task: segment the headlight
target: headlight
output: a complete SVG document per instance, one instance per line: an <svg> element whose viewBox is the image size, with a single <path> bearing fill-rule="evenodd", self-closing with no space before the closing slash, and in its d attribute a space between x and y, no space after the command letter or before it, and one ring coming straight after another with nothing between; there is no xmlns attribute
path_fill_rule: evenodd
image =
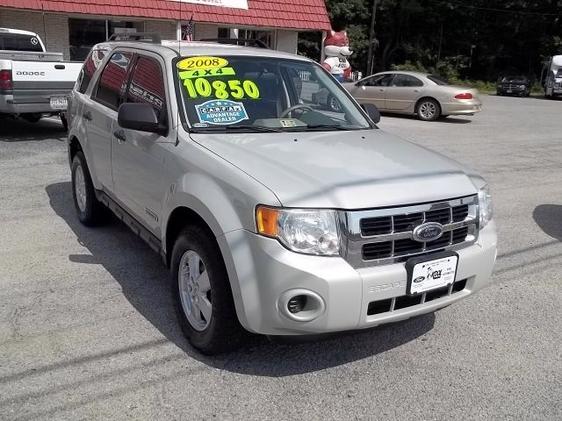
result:
<svg viewBox="0 0 562 421"><path fill-rule="evenodd" d="M526 85L520 85L519 88L524 89L526 88Z"/></svg>
<svg viewBox="0 0 562 421"><path fill-rule="evenodd" d="M484 186L483 188L479 190L478 196L479 202L480 224L480 229L484 228L491 220L493 217L493 208L492 201L490 193L488 186Z"/></svg>
<svg viewBox="0 0 562 421"><path fill-rule="evenodd" d="M282 209L263 206L258 206L256 210L256 220L258 233L265 236L275 238L290 250L300 253L323 256L339 256L340 246L336 211L332 210Z"/></svg>

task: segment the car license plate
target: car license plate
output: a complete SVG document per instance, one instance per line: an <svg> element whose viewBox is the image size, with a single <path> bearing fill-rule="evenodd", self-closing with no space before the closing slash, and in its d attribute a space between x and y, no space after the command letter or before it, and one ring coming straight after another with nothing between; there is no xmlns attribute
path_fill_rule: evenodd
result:
<svg viewBox="0 0 562 421"><path fill-rule="evenodd" d="M406 267L408 274L408 294L412 295L419 294L453 284L455 280L458 260L458 255L451 253L444 253L446 254L435 255L429 260L420 258L412 259L407 263Z"/></svg>
<svg viewBox="0 0 562 421"><path fill-rule="evenodd" d="M51 97L50 100L50 105L52 109L57 110L66 110L68 106L68 101L67 97L61 96L59 97Z"/></svg>
<svg viewBox="0 0 562 421"><path fill-rule="evenodd" d="M508 88L507 93L512 93L512 91L513 90L509 89Z"/></svg>

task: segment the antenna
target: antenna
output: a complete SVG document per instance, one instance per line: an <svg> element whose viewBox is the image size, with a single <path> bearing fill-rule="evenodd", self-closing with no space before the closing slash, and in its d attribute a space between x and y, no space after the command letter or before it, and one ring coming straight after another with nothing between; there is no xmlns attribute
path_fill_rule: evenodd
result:
<svg viewBox="0 0 562 421"><path fill-rule="evenodd" d="M48 52L49 51L48 46L48 39L47 30L46 19L43 1L41 1L42 19L43 23L44 35L45 48Z"/></svg>

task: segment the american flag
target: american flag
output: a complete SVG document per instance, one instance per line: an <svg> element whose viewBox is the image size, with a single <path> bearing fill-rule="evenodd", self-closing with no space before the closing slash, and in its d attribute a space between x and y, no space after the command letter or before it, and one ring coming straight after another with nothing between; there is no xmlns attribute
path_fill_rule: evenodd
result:
<svg viewBox="0 0 562 421"><path fill-rule="evenodd" d="M183 41L193 41L194 39L194 28L193 17L191 17L191 18L187 24L182 24L182 32L181 37Z"/></svg>

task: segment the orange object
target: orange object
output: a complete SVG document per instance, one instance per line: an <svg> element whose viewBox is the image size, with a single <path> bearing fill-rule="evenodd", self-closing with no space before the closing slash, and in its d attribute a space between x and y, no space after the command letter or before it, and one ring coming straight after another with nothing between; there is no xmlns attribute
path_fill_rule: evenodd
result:
<svg viewBox="0 0 562 421"><path fill-rule="evenodd" d="M279 212L277 209L263 206L259 206L256 211L256 217L258 233L264 235L272 237L276 237L278 234L278 222Z"/></svg>

